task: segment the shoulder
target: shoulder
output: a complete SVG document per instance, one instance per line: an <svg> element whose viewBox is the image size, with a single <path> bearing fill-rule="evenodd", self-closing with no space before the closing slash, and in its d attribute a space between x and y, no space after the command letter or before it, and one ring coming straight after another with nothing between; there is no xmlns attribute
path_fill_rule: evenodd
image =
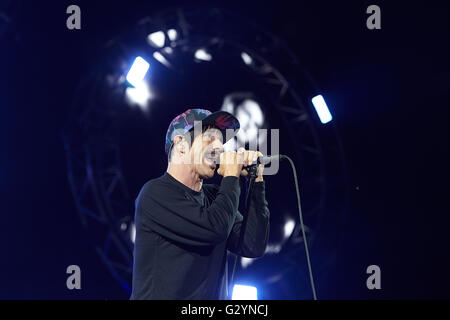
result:
<svg viewBox="0 0 450 320"><path fill-rule="evenodd" d="M135 207L142 209L144 208L149 209L155 206L166 206L175 202L182 200L182 194L172 185L167 181L166 182L163 176L148 181L143 185L135 201ZM151 214L156 214L158 210L153 210Z"/></svg>
<svg viewBox="0 0 450 320"><path fill-rule="evenodd" d="M160 177L149 180L143 185L139 193L139 197L145 196L156 195L160 194L161 193L167 192L168 189L170 189L170 184L166 181L165 180L164 176L160 176Z"/></svg>
<svg viewBox="0 0 450 320"><path fill-rule="evenodd" d="M157 177L159 178L152 179L147 181L143 186L141 190L144 191L148 191L158 187L165 184L161 178L163 177Z"/></svg>

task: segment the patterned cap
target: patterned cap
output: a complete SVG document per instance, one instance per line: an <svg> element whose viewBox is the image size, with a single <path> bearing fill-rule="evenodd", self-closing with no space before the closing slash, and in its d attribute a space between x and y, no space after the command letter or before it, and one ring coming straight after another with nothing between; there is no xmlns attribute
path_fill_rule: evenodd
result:
<svg viewBox="0 0 450 320"><path fill-rule="evenodd" d="M165 144L165 152L168 154L173 144L173 138L177 135L183 135L193 129L195 121L201 121L202 126L207 126L211 125L216 127L220 130L227 141L235 135L232 135L227 137L226 132L227 129L235 130L236 134L240 127L238 119L228 112L223 111L219 111L212 113L208 110L202 109L188 109L183 113L175 117L171 122L166 133Z"/></svg>

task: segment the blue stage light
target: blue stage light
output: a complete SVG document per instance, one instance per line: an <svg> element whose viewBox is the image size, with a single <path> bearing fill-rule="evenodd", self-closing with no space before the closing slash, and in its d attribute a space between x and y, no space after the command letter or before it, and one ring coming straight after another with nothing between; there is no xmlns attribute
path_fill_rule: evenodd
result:
<svg viewBox="0 0 450 320"><path fill-rule="evenodd" d="M232 300L258 300L257 297L257 288L253 286L241 285L234 285L232 295Z"/></svg>
<svg viewBox="0 0 450 320"><path fill-rule="evenodd" d="M161 48L164 46L165 42L165 35L163 31L159 31L151 33L147 36L147 40L150 45L157 48Z"/></svg>
<svg viewBox="0 0 450 320"><path fill-rule="evenodd" d="M197 49L194 55L197 60L204 61L211 61L212 59L212 57L210 53L209 53L204 49Z"/></svg>
<svg viewBox="0 0 450 320"><path fill-rule="evenodd" d="M317 112L321 122L324 124L329 122L332 120L332 116L322 95L318 95L313 98L312 97L312 102Z"/></svg>
<svg viewBox="0 0 450 320"><path fill-rule="evenodd" d="M149 63L146 61L141 57L137 57L134 61L126 77L126 79L129 83L135 87L138 87L141 83L145 76L149 68Z"/></svg>

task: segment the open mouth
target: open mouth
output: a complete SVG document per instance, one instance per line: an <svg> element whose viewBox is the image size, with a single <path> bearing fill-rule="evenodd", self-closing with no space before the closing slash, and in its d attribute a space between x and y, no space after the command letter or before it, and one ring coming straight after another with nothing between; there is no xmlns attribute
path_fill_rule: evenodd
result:
<svg viewBox="0 0 450 320"><path fill-rule="evenodd" d="M210 151L205 153L204 158L205 162L213 169L217 168L216 167L216 165L219 161L220 153L216 151Z"/></svg>

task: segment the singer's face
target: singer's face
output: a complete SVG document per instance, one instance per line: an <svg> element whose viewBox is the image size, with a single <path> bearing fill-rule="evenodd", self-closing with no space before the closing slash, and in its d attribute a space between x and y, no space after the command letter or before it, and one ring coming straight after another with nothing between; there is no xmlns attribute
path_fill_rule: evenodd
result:
<svg viewBox="0 0 450 320"><path fill-rule="evenodd" d="M224 151L223 144L222 135L220 130L212 128L206 130L203 134L197 136L192 144L192 147L190 151L191 158L191 162L193 166L194 170L199 176L200 178L205 179L212 178L214 174L220 154Z"/></svg>

